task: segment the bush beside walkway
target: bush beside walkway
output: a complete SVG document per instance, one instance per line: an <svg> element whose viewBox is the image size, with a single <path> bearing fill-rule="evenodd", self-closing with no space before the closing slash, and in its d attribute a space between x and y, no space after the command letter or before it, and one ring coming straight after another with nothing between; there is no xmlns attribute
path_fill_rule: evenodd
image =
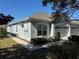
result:
<svg viewBox="0 0 79 59"><path fill-rule="evenodd" d="M0 38L8 37L7 36L7 31L5 27L4 26L0 26Z"/></svg>

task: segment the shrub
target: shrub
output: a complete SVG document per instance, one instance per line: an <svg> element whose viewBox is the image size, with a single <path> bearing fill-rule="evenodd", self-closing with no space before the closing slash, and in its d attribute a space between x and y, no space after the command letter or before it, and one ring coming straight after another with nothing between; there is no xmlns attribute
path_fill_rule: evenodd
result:
<svg viewBox="0 0 79 59"><path fill-rule="evenodd" d="M72 36L68 37L69 41L79 42L79 35L70 35Z"/></svg>
<svg viewBox="0 0 79 59"><path fill-rule="evenodd" d="M55 34L55 38L54 41L60 41L60 32L56 32Z"/></svg>
<svg viewBox="0 0 79 59"><path fill-rule="evenodd" d="M54 53L54 55L56 58L54 59L79 59L79 45L75 44L73 46L73 42L71 46L71 43L70 45L68 41L68 44L66 41L66 44L60 45L55 45L48 47L48 52L51 53L52 53L50 56L53 56Z"/></svg>
<svg viewBox="0 0 79 59"><path fill-rule="evenodd" d="M0 38L3 38L7 36L7 32L6 28L2 27L0 27Z"/></svg>
<svg viewBox="0 0 79 59"><path fill-rule="evenodd" d="M49 42L47 39L43 38L32 38L31 41L32 44L36 45L45 44Z"/></svg>

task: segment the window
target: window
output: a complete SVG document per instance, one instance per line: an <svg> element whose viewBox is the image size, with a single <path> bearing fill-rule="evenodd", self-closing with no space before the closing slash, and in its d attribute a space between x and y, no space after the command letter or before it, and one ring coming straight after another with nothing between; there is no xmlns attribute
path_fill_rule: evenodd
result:
<svg viewBox="0 0 79 59"><path fill-rule="evenodd" d="M17 24L16 26L16 33L17 31Z"/></svg>
<svg viewBox="0 0 79 59"><path fill-rule="evenodd" d="M19 25L23 28L24 27L24 23L22 23Z"/></svg>
<svg viewBox="0 0 79 59"><path fill-rule="evenodd" d="M47 25L43 24L38 24L37 27L37 34L38 36L43 35L47 35Z"/></svg>

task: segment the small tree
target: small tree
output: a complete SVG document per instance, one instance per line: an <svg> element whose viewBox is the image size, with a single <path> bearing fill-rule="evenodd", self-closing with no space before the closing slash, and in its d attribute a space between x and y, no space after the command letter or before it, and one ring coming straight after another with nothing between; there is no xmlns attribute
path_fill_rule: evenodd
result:
<svg viewBox="0 0 79 59"><path fill-rule="evenodd" d="M61 32L56 32L55 35L55 41L60 41L61 38L60 33Z"/></svg>
<svg viewBox="0 0 79 59"><path fill-rule="evenodd" d="M2 27L0 29L0 38L3 38L7 36L7 32L6 28Z"/></svg>
<svg viewBox="0 0 79 59"><path fill-rule="evenodd" d="M6 16L2 13L0 13L0 38L2 38L6 36L7 34L6 28L2 25L6 25L10 22L13 21L14 17L10 16L11 15Z"/></svg>
<svg viewBox="0 0 79 59"><path fill-rule="evenodd" d="M14 17L10 16L11 15L6 16L2 13L0 13L0 25L6 25L10 22L13 21Z"/></svg>
<svg viewBox="0 0 79 59"><path fill-rule="evenodd" d="M52 11L51 18L56 19L62 15L66 16L67 13L67 16L71 16L76 12L74 11L79 10L79 0L42 0L42 2L43 6L47 6L49 3L52 9Z"/></svg>

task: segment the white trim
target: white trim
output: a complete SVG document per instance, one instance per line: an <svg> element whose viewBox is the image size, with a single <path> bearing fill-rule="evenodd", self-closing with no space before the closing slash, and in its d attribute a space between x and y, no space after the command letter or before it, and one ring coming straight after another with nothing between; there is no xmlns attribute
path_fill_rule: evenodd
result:
<svg viewBox="0 0 79 59"><path fill-rule="evenodd" d="M68 37L71 35L71 26L69 25Z"/></svg>
<svg viewBox="0 0 79 59"><path fill-rule="evenodd" d="M49 27L48 23L38 23L36 26L36 27L41 24L48 26L47 27L47 35L40 35L38 36L38 34L37 32L37 37L43 37L49 37Z"/></svg>
<svg viewBox="0 0 79 59"><path fill-rule="evenodd" d="M51 24L51 31L50 35L53 39L54 38L55 32L55 28L54 24Z"/></svg>

